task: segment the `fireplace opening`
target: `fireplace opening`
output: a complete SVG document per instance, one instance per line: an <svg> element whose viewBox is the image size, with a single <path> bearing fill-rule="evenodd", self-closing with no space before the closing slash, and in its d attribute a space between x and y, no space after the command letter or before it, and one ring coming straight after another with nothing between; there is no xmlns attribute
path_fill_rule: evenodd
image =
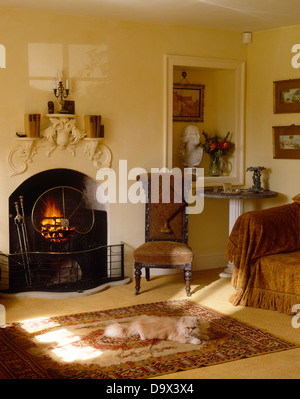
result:
<svg viewBox="0 0 300 399"><path fill-rule="evenodd" d="M107 209L96 201L96 191L99 185L95 180L79 172L67 169L52 169L35 175L23 182L11 195L9 199L9 212L10 252L8 256L9 272L9 292L37 291L48 291L63 292L88 290L111 281L116 281L124 279L124 254L123 245L109 245L107 241L107 230L108 226Z"/></svg>

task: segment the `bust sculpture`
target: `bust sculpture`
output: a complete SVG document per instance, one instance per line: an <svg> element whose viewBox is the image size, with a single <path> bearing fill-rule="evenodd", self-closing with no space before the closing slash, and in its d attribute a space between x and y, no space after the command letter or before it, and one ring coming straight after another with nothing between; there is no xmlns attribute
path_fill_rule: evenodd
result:
<svg viewBox="0 0 300 399"><path fill-rule="evenodd" d="M203 149L200 145L200 136L199 131L197 126L193 125L189 125L185 127L185 128L181 136L181 146L179 151L179 155L183 165L189 167L194 167L198 166L201 162L203 155Z"/></svg>

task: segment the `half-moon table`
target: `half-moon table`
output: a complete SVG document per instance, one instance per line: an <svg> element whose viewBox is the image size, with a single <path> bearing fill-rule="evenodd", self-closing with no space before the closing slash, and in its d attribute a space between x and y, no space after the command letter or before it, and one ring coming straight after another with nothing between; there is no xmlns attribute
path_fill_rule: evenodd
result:
<svg viewBox="0 0 300 399"><path fill-rule="evenodd" d="M229 199L229 236L237 219L243 212L243 201L246 199L260 199L277 197L279 193L272 191L268 190L264 190L256 192L245 189L238 190L233 190L229 192L210 187L204 189L204 197L211 198L225 199ZM233 270L233 264L229 261L224 271L220 275L220 277L224 277L231 278Z"/></svg>

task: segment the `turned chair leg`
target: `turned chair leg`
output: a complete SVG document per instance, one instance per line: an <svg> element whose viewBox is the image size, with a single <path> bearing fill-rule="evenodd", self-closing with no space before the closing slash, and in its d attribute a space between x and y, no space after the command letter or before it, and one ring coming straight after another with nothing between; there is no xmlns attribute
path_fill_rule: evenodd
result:
<svg viewBox="0 0 300 399"><path fill-rule="evenodd" d="M135 295L138 295L140 290L140 286L141 274L142 274L141 269L141 264L137 262L135 262L135 283L136 281L135 288Z"/></svg>
<svg viewBox="0 0 300 399"><path fill-rule="evenodd" d="M149 267L146 267L145 270L146 280L149 281L150 281L150 272Z"/></svg>
<svg viewBox="0 0 300 399"><path fill-rule="evenodd" d="M190 282L192 274L191 269L191 264L186 264L185 267L184 272L184 276L186 284L186 294L189 298L191 296L190 289Z"/></svg>

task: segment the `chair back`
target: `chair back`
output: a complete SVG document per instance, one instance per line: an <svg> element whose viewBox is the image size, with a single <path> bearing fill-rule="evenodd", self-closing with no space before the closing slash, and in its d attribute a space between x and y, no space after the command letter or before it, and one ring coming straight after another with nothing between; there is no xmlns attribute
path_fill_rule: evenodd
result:
<svg viewBox="0 0 300 399"><path fill-rule="evenodd" d="M175 177L171 174L164 173L163 176L160 174L147 174L148 179L143 179L147 195L147 201L145 209L145 241L173 241L182 242L187 244L188 240L188 217L186 213L186 203L184 199L184 191L186 188L182 177Z"/></svg>

